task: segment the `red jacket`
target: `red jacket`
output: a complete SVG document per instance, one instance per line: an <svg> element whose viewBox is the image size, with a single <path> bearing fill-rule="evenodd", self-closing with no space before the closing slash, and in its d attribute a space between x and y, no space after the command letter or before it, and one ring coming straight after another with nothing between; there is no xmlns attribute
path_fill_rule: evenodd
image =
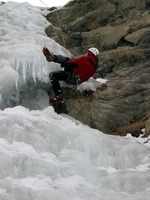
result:
<svg viewBox="0 0 150 200"><path fill-rule="evenodd" d="M88 51L87 56L81 56L81 57L69 60L68 62L74 63L78 66L73 68L72 67L72 71L76 74L80 76L80 80L79 83L81 83L88 80L91 77L95 74L97 66L97 62L98 62L95 56L92 52Z"/></svg>

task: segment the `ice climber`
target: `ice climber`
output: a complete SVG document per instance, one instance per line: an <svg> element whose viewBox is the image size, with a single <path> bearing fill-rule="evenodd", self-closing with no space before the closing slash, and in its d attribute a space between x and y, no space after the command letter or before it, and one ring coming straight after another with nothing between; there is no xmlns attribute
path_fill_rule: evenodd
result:
<svg viewBox="0 0 150 200"><path fill-rule="evenodd" d="M71 59L67 57L60 55L56 55L52 53L45 47L42 50L48 62L54 62L59 63L62 68L64 68L64 70L51 72L49 75L50 81L55 94L54 98L53 98L49 100L49 104L52 105L58 102L64 101L65 100L65 96L60 85L59 81L64 81L68 84L73 85L77 85L82 83L86 81L95 74L96 70L98 67L98 59L99 51L96 47L89 48L86 54L77 58Z"/></svg>

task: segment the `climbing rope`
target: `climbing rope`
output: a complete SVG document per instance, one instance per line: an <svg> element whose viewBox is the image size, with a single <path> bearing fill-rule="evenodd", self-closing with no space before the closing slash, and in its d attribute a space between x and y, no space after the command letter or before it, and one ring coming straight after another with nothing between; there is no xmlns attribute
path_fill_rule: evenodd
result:
<svg viewBox="0 0 150 200"><path fill-rule="evenodd" d="M63 33L62 28L62 26L60 20L59 15L56 9L56 16L59 28L60 28L61 33L61 37L64 48L66 48L66 45Z"/></svg>
<svg viewBox="0 0 150 200"><path fill-rule="evenodd" d="M39 0L42 4L49 8L50 7L41 0Z"/></svg>
<svg viewBox="0 0 150 200"><path fill-rule="evenodd" d="M60 29L61 37L62 43L64 48L66 48L66 45L64 37L61 23L57 9L56 10L56 17L58 25ZM48 8L50 7L46 4L46 3L41 0L39 0L40 2Z"/></svg>

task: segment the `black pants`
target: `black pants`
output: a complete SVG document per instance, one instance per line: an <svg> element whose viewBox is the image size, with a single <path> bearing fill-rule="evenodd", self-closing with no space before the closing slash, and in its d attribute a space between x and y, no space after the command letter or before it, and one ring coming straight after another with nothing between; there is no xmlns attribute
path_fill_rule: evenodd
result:
<svg viewBox="0 0 150 200"><path fill-rule="evenodd" d="M61 94L62 93L62 89L60 85L59 81L64 81L68 84L73 85L77 85L78 79L79 81L79 76L75 74L73 73L75 72L69 71L53 71L55 72L51 72L49 75L50 81L54 91L55 95L56 96Z"/></svg>

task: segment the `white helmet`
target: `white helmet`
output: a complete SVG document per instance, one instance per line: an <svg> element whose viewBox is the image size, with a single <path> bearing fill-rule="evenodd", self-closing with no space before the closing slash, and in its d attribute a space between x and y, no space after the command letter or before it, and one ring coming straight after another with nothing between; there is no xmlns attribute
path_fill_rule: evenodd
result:
<svg viewBox="0 0 150 200"><path fill-rule="evenodd" d="M94 54L96 56L98 56L100 52L99 51L97 48L92 47L92 48L87 49Z"/></svg>

